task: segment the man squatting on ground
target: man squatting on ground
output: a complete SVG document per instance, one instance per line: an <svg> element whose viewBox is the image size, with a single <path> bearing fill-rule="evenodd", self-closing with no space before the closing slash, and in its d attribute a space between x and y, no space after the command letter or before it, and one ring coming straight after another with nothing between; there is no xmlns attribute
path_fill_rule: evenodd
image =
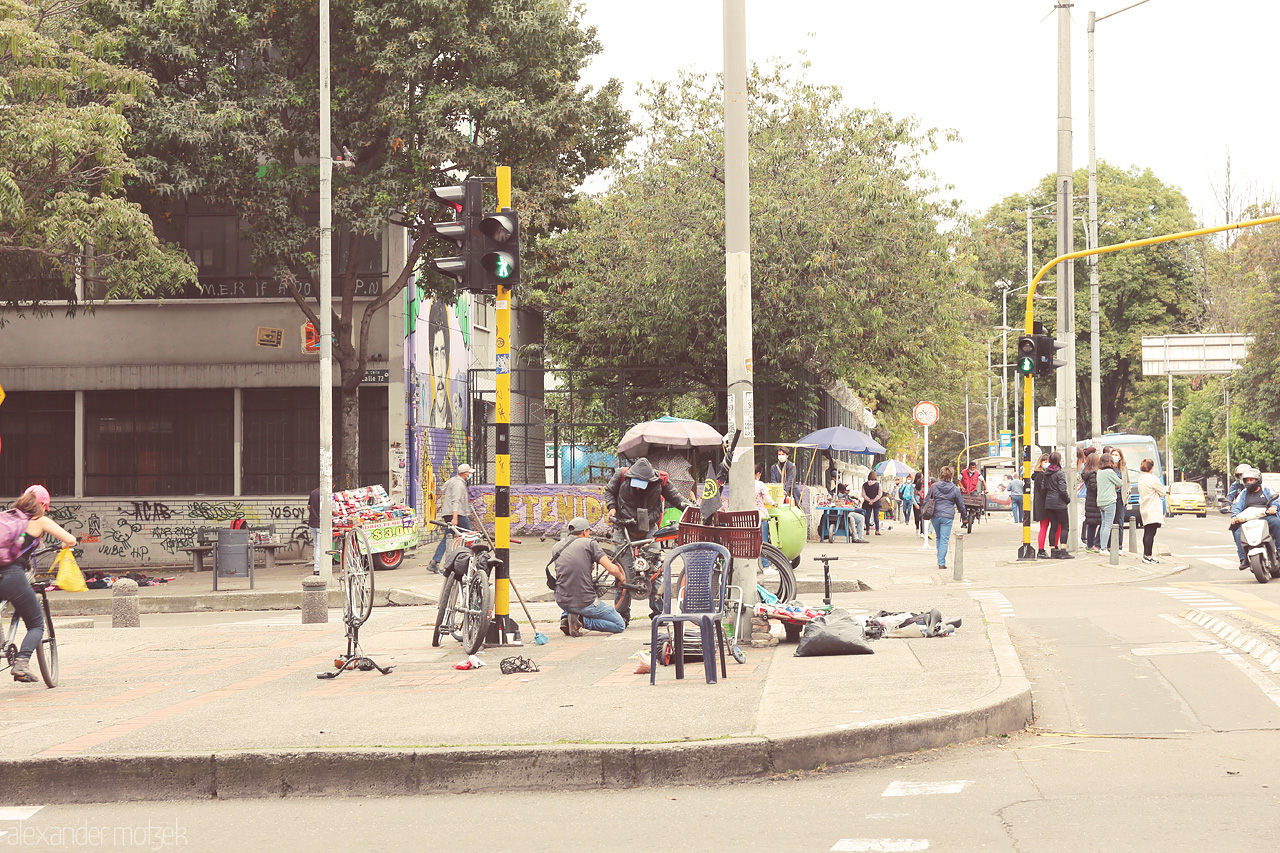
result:
<svg viewBox="0 0 1280 853"><path fill-rule="evenodd" d="M569 636L579 636L581 628L614 634L622 632L626 626L622 617L609 603L598 600L592 578L594 564L598 562L620 582L626 582L623 570L607 556L598 542L589 536L589 522L584 517L576 517L568 523L569 536L554 546L552 553L556 575L555 600L562 609L561 630Z"/></svg>

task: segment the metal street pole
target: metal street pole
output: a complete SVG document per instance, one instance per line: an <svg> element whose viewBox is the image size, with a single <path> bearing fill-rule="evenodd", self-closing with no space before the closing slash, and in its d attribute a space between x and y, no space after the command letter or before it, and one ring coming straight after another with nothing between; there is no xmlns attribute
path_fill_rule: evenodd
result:
<svg viewBox="0 0 1280 853"><path fill-rule="evenodd" d="M320 122L319 137L320 177L319 266L320 293L318 310L320 323L319 336L320 431L319 484L321 503L319 542L314 543L316 574L332 581L332 562L325 553L332 545L333 486L332 319L332 176L330 76L330 21L329 0L320 0L319 10Z"/></svg>
<svg viewBox="0 0 1280 853"><path fill-rule="evenodd" d="M1099 245L1097 199L1095 78L1095 28L1097 22L1148 2L1147 0L1140 1L1098 18L1095 12L1089 12L1087 31L1088 41L1089 207L1089 248L1095 248ZM1095 255L1089 258L1090 278L1090 356L1091 378L1090 383L1092 418L1091 434L1095 442L1102 435L1100 347L1100 317L1099 256Z"/></svg>
<svg viewBox="0 0 1280 853"><path fill-rule="evenodd" d="M1007 345L1008 327L1007 300L1010 282L1005 281L1002 290L1002 344L1001 367L1001 396L1000 400L1001 420L1001 432L1009 429L1008 420L1007 382L1008 374L1008 349Z"/></svg>
<svg viewBox="0 0 1280 853"><path fill-rule="evenodd" d="M1073 252L1073 206L1074 202L1072 156L1070 29L1070 4L1059 4L1058 9L1058 93L1057 148L1057 243L1058 257ZM1068 494L1074 495L1076 487L1076 468L1070 450L1074 447L1076 431L1076 373L1073 263L1063 261L1058 267L1057 338L1064 342L1064 364L1057 378L1056 399L1058 410L1058 427L1057 444L1065 450L1063 470L1066 475ZM1071 500L1068 507L1070 530L1078 532L1076 501ZM1073 551L1077 536L1071 535L1063 546Z"/></svg>
<svg viewBox="0 0 1280 853"><path fill-rule="evenodd" d="M750 259L749 178L745 0L722 0L724 60L726 309L726 347L728 391L733 415L729 426L731 433L736 425L742 429L730 473L730 509L738 512L754 508L754 403L753 399L751 274ZM744 591L744 605L755 606L756 561L744 561L737 583Z"/></svg>

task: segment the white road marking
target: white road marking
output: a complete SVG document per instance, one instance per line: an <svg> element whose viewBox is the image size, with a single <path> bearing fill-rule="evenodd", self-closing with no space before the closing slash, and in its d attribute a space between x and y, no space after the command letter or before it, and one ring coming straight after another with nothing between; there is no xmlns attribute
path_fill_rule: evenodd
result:
<svg viewBox="0 0 1280 853"><path fill-rule="evenodd" d="M1013 605L1003 594L998 591L992 590L982 590L970 592L970 597L974 599L992 604L996 606L1002 616L1011 617L1016 616Z"/></svg>
<svg viewBox="0 0 1280 853"><path fill-rule="evenodd" d="M1229 624L1196 610L1190 610L1180 615L1185 619L1208 630L1228 644L1253 657L1263 666L1272 672L1280 672L1280 650L1271 644L1248 636ZM1212 643L1213 639L1204 635L1198 635ZM1172 617L1164 616L1171 621L1177 621Z"/></svg>
<svg viewBox="0 0 1280 853"><path fill-rule="evenodd" d="M1239 563L1238 558L1232 557L1196 557L1200 560L1225 570L1239 570Z"/></svg>
<svg viewBox="0 0 1280 853"><path fill-rule="evenodd" d="M24 806L22 807L0 807L0 821L24 821L29 819L45 807L43 806Z"/></svg>
<svg viewBox="0 0 1280 853"><path fill-rule="evenodd" d="M1233 546L1222 544L1220 545L1187 546L1193 550L1222 550L1229 551L1234 550Z"/></svg>
<svg viewBox="0 0 1280 853"><path fill-rule="evenodd" d="M957 780L948 782L924 783L895 781L889 784L881 795L885 797L940 794L953 794L962 792L967 785L972 784L974 780Z"/></svg>
<svg viewBox="0 0 1280 853"><path fill-rule="evenodd" d="M911 853L911 851L921 851L929 849L930 844L927 840L917 839L886 839L848 838L837 841L830 849L833 853L837 851L876 851L876 853Z"/></svg>
<svg viewBox="0 0 1280 853"><path fill-rule="evenodd" d="M1193 643L1173 644L1165 646L1137 648L1130 650L1136 656L1154 656L1211 652L1219 651L1224 648L1222 644L1206 641Z"/></svg>
<svg viewBox="0 0 1280 853"><path fill-rule="evenodd" d="M1208 593L1192 589L1182 589L1171 587L1143 587L1144 590L1162 593L1200 610L1217 611L1230 611L1240 609L1238 605L1233 604Z"/></svg>

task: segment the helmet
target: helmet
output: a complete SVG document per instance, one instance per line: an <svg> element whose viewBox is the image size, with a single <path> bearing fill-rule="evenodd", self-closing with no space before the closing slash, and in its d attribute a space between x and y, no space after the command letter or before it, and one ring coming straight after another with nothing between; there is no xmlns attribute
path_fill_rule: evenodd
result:
<svg viewBox="0 0 1280 853"><path fill-rule="evenodd" d="M1242 479L1251 479L1260 480L1261 476L1261 472L1257 469L1249 466L1245 471L1241 472Z"/></svg>
<svg viewBox="0 0 1280 853"><path fill-rule="evenodd" d="M1251 466L1247 463L1240 463L1235 470L1235 474L1243 476L1244 472L1250 470Z"/></svg>
<svg viewBox="0 0 1280 853"><path fill-rule="evenodd" d="M50 494L44 486L37 484L29 487L24 494L30 493L41 503L47 511L50 505Z"/></svg>

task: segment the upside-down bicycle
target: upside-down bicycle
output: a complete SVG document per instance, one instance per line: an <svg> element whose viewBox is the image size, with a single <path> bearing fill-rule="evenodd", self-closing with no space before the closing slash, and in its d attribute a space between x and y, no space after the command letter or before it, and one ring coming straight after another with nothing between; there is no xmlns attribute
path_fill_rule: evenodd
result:
<svg viewBox="0 0 1280 853"><path fill-rule="evenodd" d="M382 667L361 652L359 640L359 628L371 616L374 593L374 576L371 547L368 536L360 527L354 525L342 532L340 548L327 552L339 558L340 571L338 581L342 593L344 622L346 626L347 653L334 659L335 671L318 673L317 678L330 679L350 669L363 671L376 670L383 674L391 673L392 667Z"/></svg>

